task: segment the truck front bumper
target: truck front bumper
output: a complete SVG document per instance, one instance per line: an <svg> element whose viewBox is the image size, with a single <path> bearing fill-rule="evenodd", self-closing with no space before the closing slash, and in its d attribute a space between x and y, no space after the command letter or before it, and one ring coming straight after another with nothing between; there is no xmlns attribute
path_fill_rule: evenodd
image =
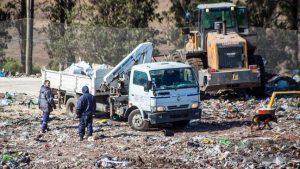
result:
<svg viewBox="0 0 300 169"><path fill-rule="evenodd" d="M253 70L246 69L242 70L230 71L219 72L209 73L206 71L200 71L198 72L199 78L199 82L201 89L202 90L206 91L210 91L222 89L239 88L247 88L258 87L261 85L260 82L260 75L259 70Z"/></svg>
<svg viewBox="0 0 300 169"><path fill-rule="evenodd" d="M196 119L200 119L201 117L201 109L188 109L186 110L179 110L163 112L154 112L156 113L151 112L147 112L146 115L151 124L165 123L178 121Z"/></svg>

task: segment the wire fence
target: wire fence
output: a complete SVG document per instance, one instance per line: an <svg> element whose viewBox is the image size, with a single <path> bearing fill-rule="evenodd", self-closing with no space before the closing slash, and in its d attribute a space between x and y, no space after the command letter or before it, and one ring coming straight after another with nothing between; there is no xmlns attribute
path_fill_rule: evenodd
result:
<svg viewBox="0 0 300 169"><path fill-rule="evenodd" d="M185 39L181 32L181 28L156 29L150 28L115 28L103 27L98 25L80 24L65 25L58 23L54 23L44 20L34 20L33 33L33 47L32 58L33 66L38 67L45 67L58 70L59 67L63 69L75 62L79 60L83 60L90 63L115 65L125 56L141 42L149 41L153 43L155 48L154 55L167 55L178 49L184 48ZM251 31L257 33L257 47L256 54L260 54L267 61L266 70L271 73L286 73L294 69L299 68L298 47L297 31L260 28L251 28ZM12 58L19 62L20 65L24 64L25 51L21 50L26 40L26 19L7 22L0 22L0 62L3 57L8 58Z"/></svg>

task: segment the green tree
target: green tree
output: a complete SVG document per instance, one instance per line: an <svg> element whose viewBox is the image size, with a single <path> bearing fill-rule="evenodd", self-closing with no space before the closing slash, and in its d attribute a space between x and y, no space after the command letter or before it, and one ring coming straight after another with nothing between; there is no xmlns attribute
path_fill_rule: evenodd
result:
<svg viewBox="0 0 300 169"><path fill-rule="evenodd" d="M52 23L49 28L50 41L47 45L49 54L52 58L60 62L64 62L63 58L69 58L70 55L79 57L86 61L91 61L98 63L104 63L114 65L126 54L138 44L146 40L150 40L156 32L152 29L148 28L148 22L157 19L162 19L154 11L157 4L157 0L124 1L122 0L104 0L100 1L91 1L84 3L78 3L74 1L73 7L66 9L64 14L66 23ZM49 11L54 14L49 16L54 21L60 21L57 9L61 7L61 4L57 4L58 6L53 5L44 9ZM64 29L64 34L60 34L60 29ZM73 63L68 61L67 61L64 63Z"/></svg>
<svg viewBox="0 0 300 169"><path fill-rule="evenodd" d="M0 31L0 66L2 62L3 63L4 58L5 54L4 50L7 49L7 42L9 42L11 38L11 37L8 32L7 29L9 26L9 22L7 22L7 20L9 17L9 15L1 9L0 10L0 24L1 22Z"/></svg>
<svg viewBox="0 0 300 169"><path fill-rule="evenodd" d="M47 18L51 21L48 25L47 31L50 42L46 43L47 51L49 56L52 60L51 64L59 64L59 69L61 69L65 66L75 61L75 55L69 47L69 42L66 34L66 30L72 23L74 19L74 11L76 11L75 7L79 0L53 0L55 1L50 1L46 3L42 2L37 5L47 16Z"/></svg>
<svg viewBox="0 0 300 169"><path fill-rule="evenodd" d="M157 19L161 19L159 14L158 14L153 11L157 8L158 0L126 0L128 1L120 0L90 0L91 4L95 11L97 12L90 22L108 27L122 27L139 28L143 28L148 27L148 22Z"/></svg>
<svg viewBox="0 0 300 169"><path fill-rule="evenodd" d="M240 0L239 3L240 4L246 5L249 10L249 14L250 24L251 26L260 27L271 28L269 27L284 29L289 29L296 30L298 21L297 16L298 5L298 0L280 0L276 1L268 0L246 0L243 4Z"/></svg>
<svg viewBox="0 0 300 169"><path fill-rule="evenodd" d="M19 37L20 53L20 58L22 67L22 71L25 72L26 52L26 20L22 18L26 18L26 0L11 0L6 4L4 8L5 12L9 15L9 18L6 19L11 21L11 26L15 27L17 29Z"/></svg>

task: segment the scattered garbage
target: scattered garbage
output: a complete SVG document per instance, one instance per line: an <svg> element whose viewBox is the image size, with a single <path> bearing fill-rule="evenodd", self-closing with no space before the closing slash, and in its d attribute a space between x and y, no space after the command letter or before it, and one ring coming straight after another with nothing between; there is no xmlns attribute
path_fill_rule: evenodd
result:
<svg viewBox="0 0 300 169"><path fill-rule="evenodd" d="M295 116L295 122L299 124L300 124L300 113L296 118Z"/></svg>
<svg viewBox="0 0 300 169"><path fill-rule="evenodd" d="M6 92L4 93L0 93L0 106L6 106L14 104L19 105L23 105L28 107L29 108L35 109L38 104L38 98L31 96L29 96L25 93L18 93L10 92Z"/></svg>
<svg viewBox="0 0 300 169"><path fill-rule="evenodd" d="M119 115L115 114L112 116L112 118L113 120L118 121L121 119Z"/></svg>
<svg viewBox="0 0 300 169"><path fill-rule="evenodd" d="M6 72L4 71L0 71L0 77L6 77Z"/></svg>
<svg viewBox="0 0 300 169"><path fill-rule="evenodd" d="M131 130L125 122L94 118L93 128L94 132L92 137L85 138L83 142L78 142L78 125L79 121L68 118L64 111L55 110L50 117L49 126L52 130L44 134L40 133L42 114L38 109L34 109L36 98L22 93L16 93L1 91L0 100L8 98L12 101L11 106L2 106L0 112L0 168L38 168L45 166L52 168L158 168L205 168L300 168L300 98L294 97L278 97L275 104L278 121L272 130L267 130L250 132L251 119L261 105L269 103L266 98L244 97L238 97L234 94L223 93L211 94L209 99L202 100L202 120L194 120L190 122L187 128L182 129L170 128L172 125L162 128L158 127L148 132L142 132ZM23 152L30 149L30 154Z"/></svg>
<svg viewBox="0 0 300 169"><path fill-rule="evenodd" d="M293 70L292 71L292 78L298 83L300 83L300 70L299 69L295 69Z"/></svg>
<svg viewBox="0 0 300 169"><path fill-rule="evenodd" d="M231 143L231 141L226 139L219 139L218 142L220 144L226 145L230 145Z"/></svg>
<svg viewBox="0 0 300 169"><path fill-rule="evenodd" d="M107 124L108 122L108 120L106 119L100 119L102 120L98 120L94 123L99 124Z"/></svg>
<svg viewBox="0 0 300 169"><path fill-rule="evenodd" d="M75 164L77 166L81 165L82 163L82 161L81 160L77 160Z"/></svg>
<svg viewBox="0 0 300 169"><path fill-rule="evenodd" d="M0 106L7 106L11 104L13 102L10 100L6 99L2 99L0 103Z"/></svg>
<svg viewBox="0 0 300 169"><path fill-rule="evenodd" d="M203 144L214 144L214 140L207 138L203 138L202 141Z"/></svg>
<svg viewBox="0 0 300 169"><path fill-rule="evenodd" d="M13 156L5 154L4 156L3 154L2 160L4 161L8 161L13 159Z"/></svg>
<svg viewBox="0 0 300 169"><path fill-rule="evenodd" d="M24 152L18 152L12 151L8 153L14 154L14 156L9 154L4 154L2 157L2 163L1 161L0 166L3 165L3 168L8 167L12 169L21 169L21 166L25 166L29 164L31 160L29 154Z"/></svg>
<svg viewBox="0 0 300 169"><path fill-rule="evenodd" d="M271 96L274 91L290 91L299 89L299 85L293 78L286 76L282 76L276 75L278 76L275 76L269 80L267 82L265 86L265 93L270 96Z"/></svg>
<svg viewBox="0 0 300 169"><path fill-rule="evenodd" d="M122 167L128 167L130 166L132 162L131 161L123 160L115 160L110 156L105 155L95 162L94 166L99 167L109 168Z"/></svg>

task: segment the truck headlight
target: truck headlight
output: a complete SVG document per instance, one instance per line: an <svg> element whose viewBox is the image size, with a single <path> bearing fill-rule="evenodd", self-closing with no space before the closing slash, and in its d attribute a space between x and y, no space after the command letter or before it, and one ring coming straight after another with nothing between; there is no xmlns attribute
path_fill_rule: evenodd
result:
<svg viewBox="0 0 300 169"><path fill-rule="evenodd" d="M198 108L199 107L199 103L198 102L194 102L193 104L192 102L191 108Z"/></svg>
<svg viewBox="0 0 300 169"><path fill-rule="evenodd" d="M166 106L155 106L151 107L151 110L154 112L161 112L166 110L165 107Z"/></svg>

